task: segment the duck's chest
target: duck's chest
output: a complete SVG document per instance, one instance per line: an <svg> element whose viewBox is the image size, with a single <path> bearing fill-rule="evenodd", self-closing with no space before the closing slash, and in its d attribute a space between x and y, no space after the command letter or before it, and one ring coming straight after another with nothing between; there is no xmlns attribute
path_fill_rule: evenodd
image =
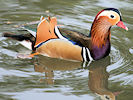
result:
<svg viewBox="0 0 133 100"><path fill-rule="evenodd" d="M97 60L105 57L109 55L110 51L110 41L107 41L106 44L101 47L95 46L96 45L92 46L91 54L94 60Z"/></svg>

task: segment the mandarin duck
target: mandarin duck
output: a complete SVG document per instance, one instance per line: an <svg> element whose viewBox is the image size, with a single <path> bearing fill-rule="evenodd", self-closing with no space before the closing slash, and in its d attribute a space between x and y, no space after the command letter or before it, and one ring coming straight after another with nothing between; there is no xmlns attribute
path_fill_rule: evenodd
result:
<svg viewBox="0 0 133 100"><path fill-rule="evenodd" d="M91 28L89 36L82 33L76 31L64 29L65 28L58 28L57 21L58 20L54 17L46 19L43 17L42 17L40 22L37 27L37 32L27 29L31 34L15 35L17 34L9 33L3 33L3 36L18 40L25 46L28 48L33 50L35 52L31 54L28 56L32 57L39 54L44 55L49 57L67 59L67 60L82 61L89 61L98 60L103 58L109 55L110 51L111 43L110 45L111 31L111 27L115 25L122 28L126 30L128 30L128 28L123 24L120 11L118 9L112 8L106 8L99 12L98 13L95 18L93 22Z"/></svg>

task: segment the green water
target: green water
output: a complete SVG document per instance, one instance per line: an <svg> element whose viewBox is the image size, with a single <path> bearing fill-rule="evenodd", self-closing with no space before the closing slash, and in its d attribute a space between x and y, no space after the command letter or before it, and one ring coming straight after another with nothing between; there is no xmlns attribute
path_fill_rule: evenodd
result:
<svg viewBox="0 0 133 100"><path fill-rule="evenodd" d="M133 27L133 1L131 0L75 0L12 0L0 0L0 35L4 32L15 32L16 34L27 33L26 31L22 31L22 28L16 28L15 26L27 23L33 21L38 21L41 15L46 16L48 15L57 17L59 24L63 24L67 28L71 28L84 33L88 34L93 20L97 12L107 7L113 7L117 8L121 11L123 20L125 24L129 29L129 31L126 31L120 28L116 27L112 27L111 45L112 43L111 51L110 55L104 59L96 62L91 63L88 67L83 67L81 62L74 62L66 61L58 59L53 59L41 56L38 56L32 59L21 59L17 58L17 53L30 53L30 51L21 45L17 42L0 36L0 100L69 100L101 100L100 98L108 93L111 94L117 94L116 100L133 100ZM49 13L46 11L49 10Z"/></svg>

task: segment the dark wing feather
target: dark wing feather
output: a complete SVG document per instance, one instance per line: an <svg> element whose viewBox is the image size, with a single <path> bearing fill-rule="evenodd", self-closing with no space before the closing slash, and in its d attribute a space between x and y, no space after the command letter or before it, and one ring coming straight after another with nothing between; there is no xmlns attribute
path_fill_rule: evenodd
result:
<svg viewBox="0 0 133 100"><path fill-rule="evenodd" d="M62 35L71 40L75 42L77 43L75 44L77 44L83 47L83 46L86 47L91 48L91 39L86 35L82 33L72 30L61 28L59 28L60 31Z"/></svg>

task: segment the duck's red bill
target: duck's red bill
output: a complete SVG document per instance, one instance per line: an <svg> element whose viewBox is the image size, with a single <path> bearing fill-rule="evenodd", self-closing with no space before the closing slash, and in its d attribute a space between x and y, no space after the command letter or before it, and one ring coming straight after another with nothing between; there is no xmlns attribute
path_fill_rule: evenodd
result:
<svg viewBox="0 0 133 100"><path fill-rule="evenodd" d="M116 24L119 28L120 27L128 31L128 29L124 24L122 21L120 21Z"/></svg>

